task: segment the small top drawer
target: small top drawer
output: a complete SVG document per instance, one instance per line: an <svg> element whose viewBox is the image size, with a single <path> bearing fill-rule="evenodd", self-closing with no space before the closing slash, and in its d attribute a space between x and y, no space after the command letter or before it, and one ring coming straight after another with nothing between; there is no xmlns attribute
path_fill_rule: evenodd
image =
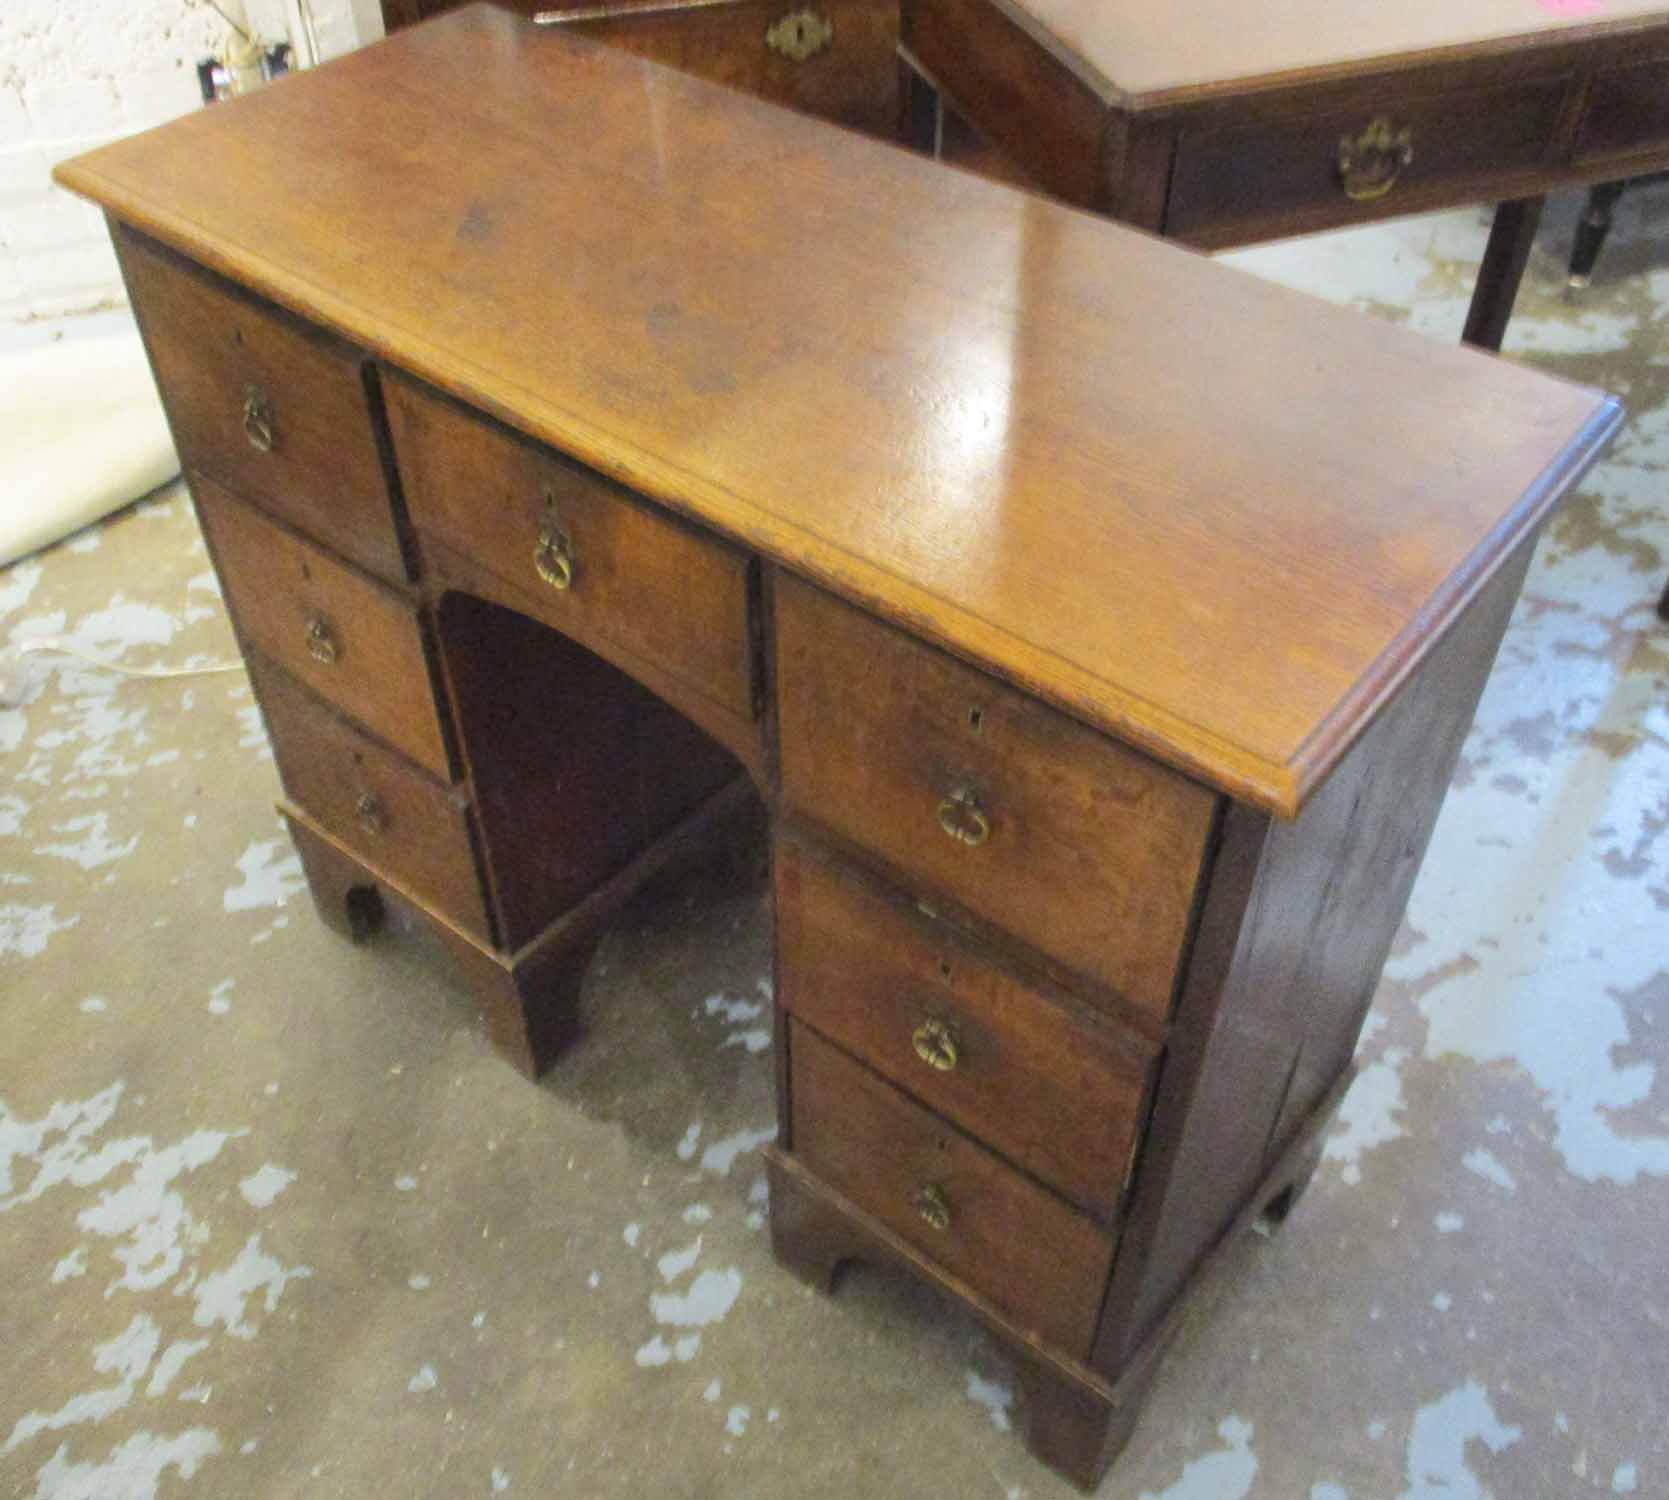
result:
<svg viewBox="0 0 1669 1500"><path fill-rule="evenodd" d="M362 355L345 344L233 289L119 226L114 239L183 464L208 475L281 516L343 556L392 581L408 578L391 497L375 435Z"/></svg>
<svg viewBox="0 0 1669 1500"><path fill-rule="evenodd" d="M1028 943L1052 960L1117 991L1131 1004L1159 1018L1167 1015L1216 805L1215 794L1022 694L795 579L780 574L775 617L782 795L793 809Z"/></svg>
<svg viewBox="0 0 1669 1500"><path fill-rule="evenodd" d="M416 610L398 594L352 570L265 517L204 477L194 474L191 488L235 623L247 642L436 776L451 780L453 763L435 699L429 656Z"/></svg>
<svg viewBox="0 0 1669 1500"><path fill-rule="evenodd" d="M390 374L385 386L395 447L414 527L457 548L521 592L534 615L630 672L635 662L647 662L739 716L754 717L753 663L748 555L636 497L590 470L514 435L400 375Z"/></svg>
<svg viewBox="0 0 1669 1500"><path fill-rule="evenodd" d="M1217 129L1183 127L1177 147L1164 226L1167 236L1228 239L1234 227L1285 221L1290 232L1292 215L1312 210L1317 222L1344 222L1370 211L1377 200L1418 195L1422 188L1458 185L1472 175L1532 167L1546 158L1567 84L1561 79L1372 105Z"/></svg>
<svg viewBox="0 0 1669 1500"><path fill-rule="evenodd" d="M877 1071L1104 1221L1119 1205L1158 1052L1156 1045L1074 1013L1008 969L868 883L835 868L792 836L778 838L773 861L779 1003Z"/></svg>

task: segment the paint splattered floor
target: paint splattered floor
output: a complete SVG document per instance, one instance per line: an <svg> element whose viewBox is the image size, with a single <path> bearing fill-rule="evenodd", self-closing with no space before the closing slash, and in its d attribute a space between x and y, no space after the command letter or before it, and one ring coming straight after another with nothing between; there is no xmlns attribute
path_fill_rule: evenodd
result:
<svg viewBox="0 0 1669 1500"><path fill-rule="evenodd" d="M908 1284L859 1271L832 1302L804 1291L770 1261L759 1153L770 1123L768 956L760 893L734 878L684 877L635 907L604 947L587 987L590 1037L535 1088L495 1061L439 954L409 932L353 949L315 921L274 814L274 769L241 674L150 682L34 658L21 704L0 714L0 1495L52 1500L152 1500L152 1496L1061 1496L1072 1492L1023 1453L1005 1363L975 1328ZM1317 1182L1281 1234L1247 1238L1197 1298L1135 1437L1101 1493L1154 1500L1417 1500L1669 1494L1663 1391L1669 1390L1669 695L1669 633L1651 611L1669 564L1668 190L1629 197L1593 290L1571 305L1558 295L1574 203L1552 211L1508 347L1541 367L1621 392L1631 426L1548 536L1482 708L1363 1046L1364 1068ZM0 643L57 634L128 665L217 661L233 649L186 502L168 492L0 578ZM1234 258L1446 338L1457 332L1484 221L1463 213Z"/></svg>

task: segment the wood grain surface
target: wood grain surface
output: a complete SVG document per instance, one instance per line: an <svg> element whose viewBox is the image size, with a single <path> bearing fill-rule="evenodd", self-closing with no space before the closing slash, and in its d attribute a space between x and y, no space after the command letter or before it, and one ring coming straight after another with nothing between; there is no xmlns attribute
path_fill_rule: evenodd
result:
<svg viewBox="0 0 1669 1500"><path fill-rule="evenodd" d="M59 181L377 354L1085 719L1258 804L1291 816L1523 533L1590 463L1619 414L1602 396L1324 306L1110 225L484 7L470 7L278 86L59 165Z"/></svg>

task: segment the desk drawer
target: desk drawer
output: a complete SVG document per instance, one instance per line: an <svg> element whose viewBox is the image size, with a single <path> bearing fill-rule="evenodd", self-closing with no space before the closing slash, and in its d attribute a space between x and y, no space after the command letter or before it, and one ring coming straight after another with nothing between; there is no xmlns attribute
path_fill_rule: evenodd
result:
<svg viewBox="0 0 1669 1500"><path fill-rule="evenodd" d="M491 943L491 928L472 842L468 802L461 792L441 785L358 731L283 672L256 655L248 663L287 795L344 845L465 930Z"/></svg>
<svg viewBox="0 0 1669 1500"><path fill-rule="evenodd" d="M590 470L520 438L395 374L386 383L396 451L414 526L452 545L524 593L532 614L631 672L634 661L645 661L741 716L755 715L748 555L649 504Z"/></svg>
<svg viewBox="0 0 1669 1500"><path fill-rule="evenodd" d="M1594 81L1578 135L1577 160L1586 161L1662 148L1669 143L1669 61L1662 60L1602 72Z"/></svg>
<svg viewBox="0 0 1669 1500"><path fill-rule="evenodd" d="M1533 167L1546 158L1566 86L1563 79L1412 100L1388 99L1382 104L1215 130L1183 128L1176 153L1164 230L1170 236L1290 221L1290 215L1313 209L1317 222L1341 222L1373 212L1376 201L1418 196L1421 189L1458 185L1470 176ZM1363 140L1380 119L1388 125L1388 139ZM1350 166L1342 159L1341 142L1354 143Z"/></svg>
<svg viewBox="0 0 1669 1500"><path fill-rule="evenodd" d="M435 700L428 654L415 608L393 591L356 572L239 501L211 481L194 474L191 488L235 623L248 643L436 776L451 779L452 763Z"/></svg>
<svg viewBox="0 0 1669 1500"><path fill-rule="evenodd" d="M1114 1246L1108 1234L799 1023L790 1024L792 1151L812 1171L1024 1325L1080 1360L1088 1355Z"/></svg>
<svg viewBox="0 0 1669 1500"><path fill-rule="evenodd" d="M396 527L394 507L375 437L363 359L357 351L152 246L123 228L114 235L128 289L139 318L184 467L210 475L372 572L395 581L408 577Z"/></svg>
<svg viewBox="0 0 1669 1500"><path fill-rule="evenodd" d="M778 839L774 859L778 1003L890 1080L1104 1220L1116 1210L1140 1123L1157 1048L1080 1017L982 954L871 885L833 868L792 837Z"/></svg>
<svg viewBox="0 0 1669 1500"><path fill-rule="evenodd" d="M649 0L610 7L611 15L596 16L598 5L565 3L534 8L575 12L560 25L563 32L588 37L725 86L770 99L820 118L890 137L896 132L898 7L895 0L744 0L692 6L684 0Z"/></svg>
<svg viewBox="0 0 1669 1500"><path fill-rule="evenodd" d="M1212 793L1023 694L785 575L777 591L777 666L782 790L792 808L1064 965L1105 985L1153 1016L1166 1016L1216 804Z"/></svg>

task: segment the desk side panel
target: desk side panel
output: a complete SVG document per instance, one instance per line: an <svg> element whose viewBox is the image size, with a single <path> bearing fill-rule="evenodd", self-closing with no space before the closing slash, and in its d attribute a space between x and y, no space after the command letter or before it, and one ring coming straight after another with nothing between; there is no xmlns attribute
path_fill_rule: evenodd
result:
<svg viewBox="0 0 1669 1500"><path fill-rule="evenodd" d="M1215 866L1132 1201L1092 1362L1106 1374L1120 1371L1349 1063L1533 550L1534 536L1524 542L1294 822L1278 822L1241 805L1232 809Z"/></svg>

